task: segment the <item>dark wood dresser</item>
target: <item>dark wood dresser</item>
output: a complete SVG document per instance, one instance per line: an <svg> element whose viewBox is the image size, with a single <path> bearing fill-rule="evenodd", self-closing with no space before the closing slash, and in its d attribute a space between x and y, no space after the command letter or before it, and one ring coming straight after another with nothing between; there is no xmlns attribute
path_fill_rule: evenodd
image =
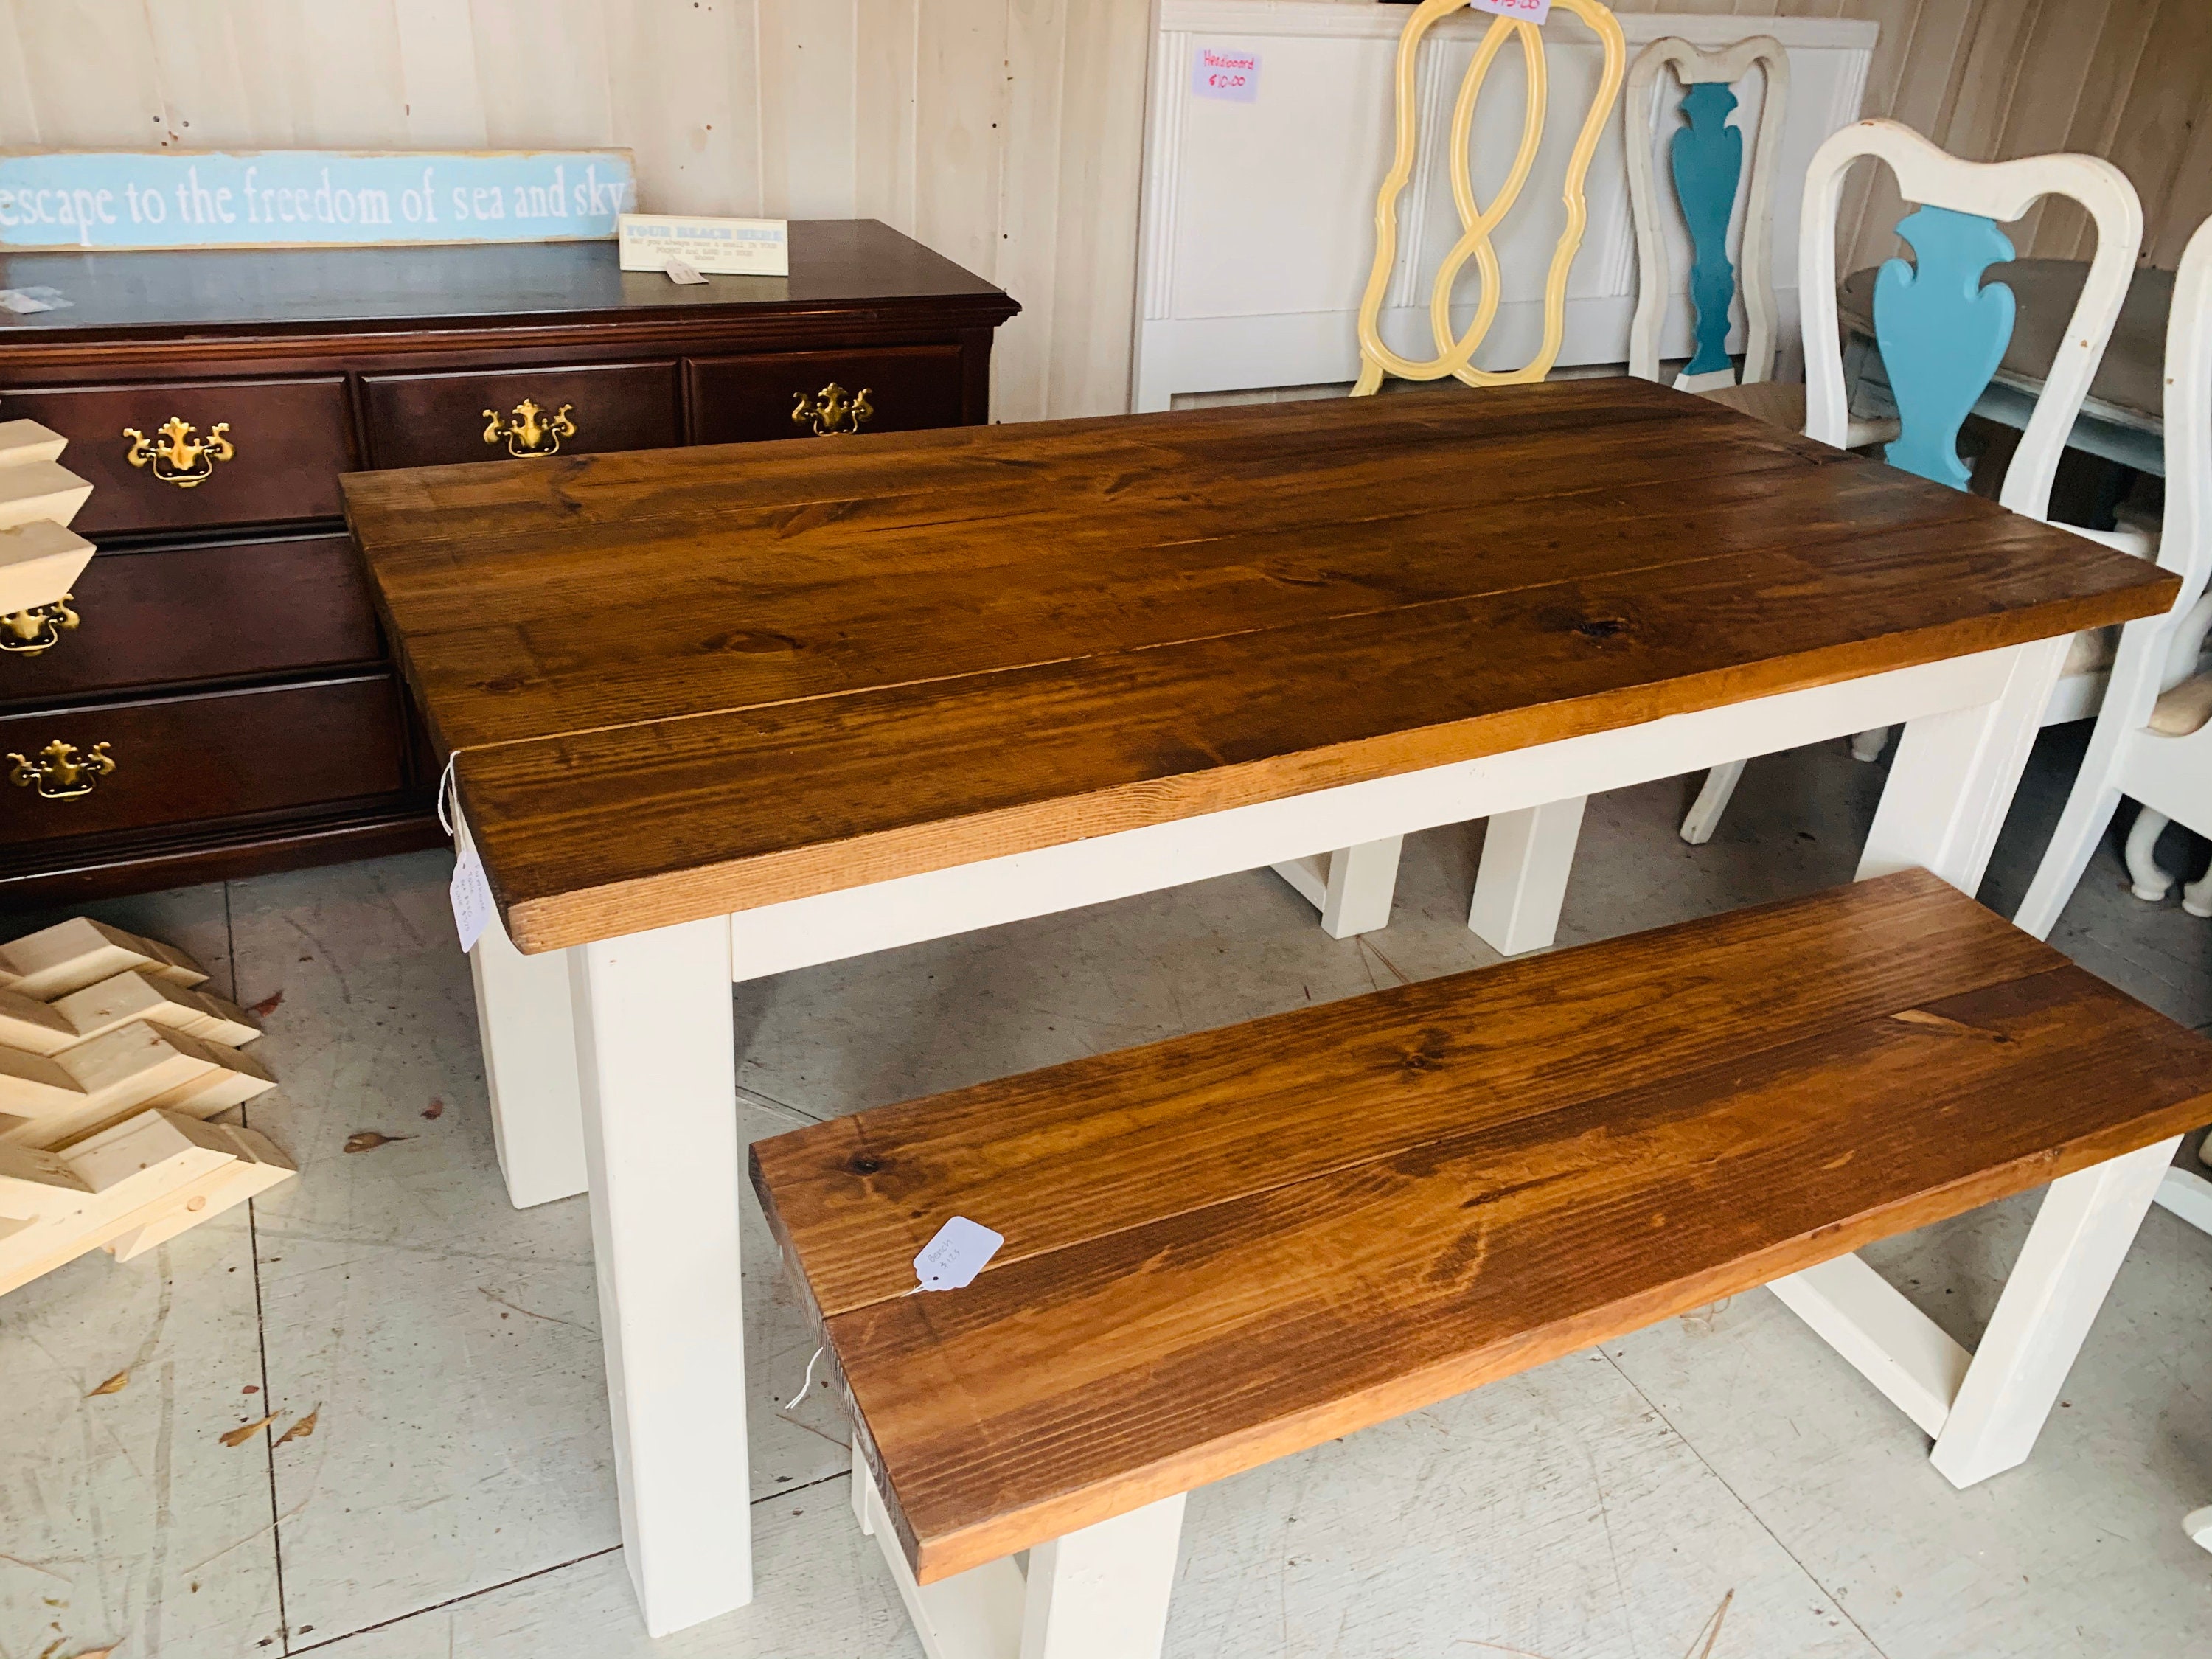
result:
<svg viewBox="0 0 2212 1659"><path fill-rule="evenodd" d="M70 308L0 319L0 418L30 417L69 438L62 464L95 487L73 527L100 548L74 592L80 625L37 655L0 651L0 754L106 742L117 768L82 798L58 801L0 783L0 908L16 908L362 857L435 843L432 766L390 662L342 515L337 477L347 471L555 454L980 423L986 420L993 331L1018 309L1003 292L876 222L794 222L789 278L718 276L698 287L617 270L613 243L327 252L45 254L0 258L0 287L58 289Z"/></svg>

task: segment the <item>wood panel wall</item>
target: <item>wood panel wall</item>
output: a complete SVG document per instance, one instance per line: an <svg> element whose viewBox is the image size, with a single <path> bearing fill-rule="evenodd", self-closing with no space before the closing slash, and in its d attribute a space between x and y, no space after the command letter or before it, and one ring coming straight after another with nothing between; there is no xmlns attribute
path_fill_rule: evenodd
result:
<svg viewBox="0 0 2212 1659"><path fill-rule="evenodd" d="M1008 289L1026 309L1002 334L994 378L995 413L1010 420L1126 408L1150 0L229 0L190 6L127 0L0 0L0 144L15 147L500 147L624 145L635 150L646 207L677 211L882 218ZM2108 155L2130 173L2147 204L2147 256L2170 266L2194 225L2212 213L2212 0L1619 0L1619 9L1863 16L1881 23L1866 110L1905 120L1959 153L1986 160L2065 147ZM1863 261L1890 252L1900 207L1887 182L1867 179L1847 202L1844 243ZM2023 252L2065 256L2082 251L2087 228L2079 213L2054 206L2017 236Z"/></svg>

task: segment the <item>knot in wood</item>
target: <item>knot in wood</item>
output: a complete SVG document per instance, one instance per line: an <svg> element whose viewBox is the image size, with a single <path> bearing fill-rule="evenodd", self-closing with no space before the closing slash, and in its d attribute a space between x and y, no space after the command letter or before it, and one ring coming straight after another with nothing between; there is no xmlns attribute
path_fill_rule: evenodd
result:
<svg viewBox="0 0 2212 1659"><path fill-rule="evenodd" d="M1628 623L1625 619L1617 617L1599 617L1587 619L1575 626L1574 631L1589 640L1601 641L1616 637L1627 630Z"/></svg>

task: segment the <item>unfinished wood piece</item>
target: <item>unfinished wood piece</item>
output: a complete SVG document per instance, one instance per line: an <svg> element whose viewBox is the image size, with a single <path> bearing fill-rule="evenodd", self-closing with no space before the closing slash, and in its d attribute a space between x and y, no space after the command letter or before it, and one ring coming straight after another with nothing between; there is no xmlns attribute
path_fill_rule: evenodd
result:
<svg viewBox="0 0 2212 1659"><path fill-rule="evenodd" d="M126 1116L154 1106L199 1116L208 1115L274 1086L265 1069L235 1049L143 1022L133 1022L80 1043L45 1062L59 1068L81 1091L69 1103L27 1114L30 1121L0 1136L1 1139L46 1148L62 1147L97 1134Z"/></svg>
<svg viewBox="0 0 2212 1659"><path fill-rule="evenodd" d="M171 982L191 988L208 978L187 956L172 947L88 918L79 916L0 946L0 963L15 976L13 990L48 1002L126 971L139 969Z"/></svg>
<svg viewBox="0 0 2212 1659"><path fill-rule="evenodd" d="M51 1056L83 1039L86 1033L53 1006L12 990L0 989L0 1047Z"/></svg>
<svg viewBox="0 0 2212 1659"><path fill-rule="evenodd" d="M58 603L68 596L95 550L93 544L61 525L42 520L0 531L0 617Z"/></svg>
<svg viewBox="0 0 2212 1659"><path fill-rule="evenodd" d="M0 1145L0 1295L106 1243L150 1206L237 1159L237 1152L213 1127L177 1115L148 1111L63 1154Z"/></svg>
<svg viewBox="0 0 2212 1659"><path fill-rule="evenodd" d="M754 1146L755 1184L823 1322L893 1522L924 1584L1902 1232L2154 1145L2212 1115L2212 1044L2114 991L1923 872L1910 872L1804 899L1380 993L837 1120ZM953 1213L1001 1231L1006 1244L966 1290L908 1297L915 1251Z"/></svg>
<svg viewBox="0 0 2212 1659"><path fill-rule="evenodd" d="M65 526L71 521L90 495L92 484L53 462L35 460L0 467L0 531L40 520L47 520Z"/></svg>
<svg viewBox="0 0 2212 1659"><path fill-rule="evenodd" d="M0 422L0 467L18 465L32 462L57 462L69 441L64 436L31 419L16 419Z"/></svg>
<svg viewBox="0 0 2212 1659"><path fill-rule="evenodd" d="M84 1103L86 1090L70 1072L50 1056L17 1048L0 1047L0 1109L27 1121L80 1108Z"/></svg>
<svg viewBox="0 0 2212 1659"><path fill-rule="evenodd" d="M51 1008L62 1030L76 1033L70 1041L87 1040L137 1019L235 1048L262 1035L242 1008L219 996L185 988L143 970L131 970L56 1000ZM8 1041L5 994L0 993L0 1042Z"/></svg>
<svg viewBox="0 0 2212 1659"><path fill-rule="evenodd" d="M297 1173L295 1167L266 1137L242 1126L201 1124L235 1156L235 1162L220 1165L129 1216L105 1245L118 1261L129 1261L196 1225L266 1191Z"/></svg>

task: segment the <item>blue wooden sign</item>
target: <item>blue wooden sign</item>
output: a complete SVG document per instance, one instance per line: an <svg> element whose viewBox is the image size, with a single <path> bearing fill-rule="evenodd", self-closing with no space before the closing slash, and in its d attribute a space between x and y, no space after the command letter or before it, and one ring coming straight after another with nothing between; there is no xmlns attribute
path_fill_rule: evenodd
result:
<svg viewBox="0 0 2212 1659"><path fill-rule="evenodd" d="M628 150L431 153L300 151L13 152L0 155L0 249L140 249L340 246L612 239L619 214L637 210L632 157Z"/></svg>

